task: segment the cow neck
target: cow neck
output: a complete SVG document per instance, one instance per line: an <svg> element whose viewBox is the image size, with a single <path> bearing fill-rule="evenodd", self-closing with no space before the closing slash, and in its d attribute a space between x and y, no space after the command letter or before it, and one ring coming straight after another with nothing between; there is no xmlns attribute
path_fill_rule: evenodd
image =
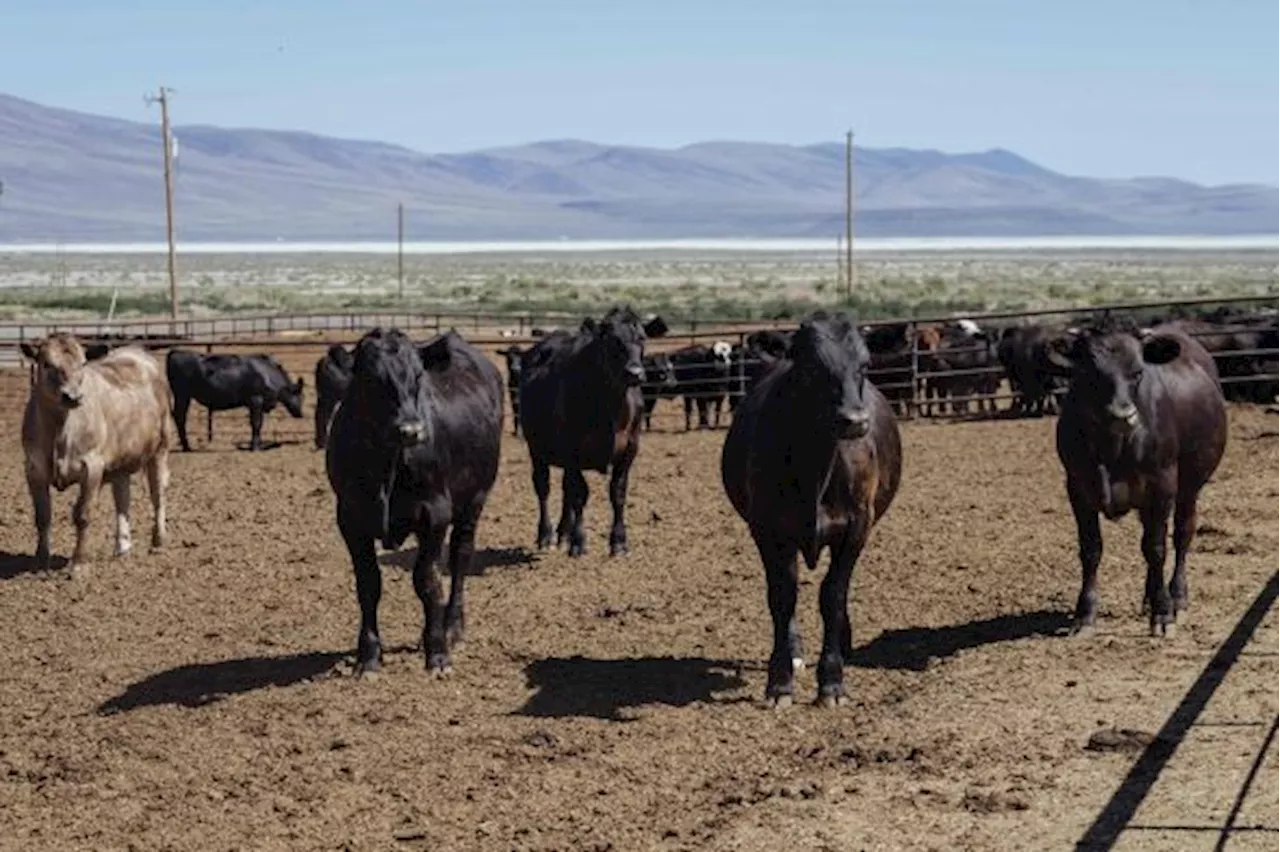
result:
<svg viewBox="0 0 1280 852"><path fill-rule="evenodd" d="M596 397L603 402L614 403L607 408L611 411L619 407L625 399L629 388L626 384L619 384L611 374L602 357L599 343L593 339L582 351L586 377L598 379L598 382L587 382L583 385L590 388L593 384L600 389Z"/></svg>

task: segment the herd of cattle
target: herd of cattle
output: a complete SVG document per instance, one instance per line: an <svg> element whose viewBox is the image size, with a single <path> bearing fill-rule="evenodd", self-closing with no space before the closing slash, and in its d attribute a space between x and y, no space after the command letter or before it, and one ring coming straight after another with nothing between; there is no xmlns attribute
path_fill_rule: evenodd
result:
<svg viewBox="0 0 1280 852"><path fill-rule="evenodd" d="M1096 571L1101 552L1098 515L1115 519L1134 509L1141 516L1151 631L1165 631L1187 602L1186 556L1194 530L1196 498L1222 457L1227 435L1223 377L1270 376L1265 382L1239 385L1271 402L1275 394L1275 316L1221 314L1151 323L1107 316L1059 328L1018 325L982 328L972 321L860 327L845 315L817 313L790 332L760 330L736 346L723 342L646 355L646 342L667 332L666 324L622 306L573 328L546 332L527 350L506 350L507 381L488 357L452 330L420 345L397 330L370 330L350 349L334 345L316 364L315 429L337 505L337 524L354 567L361 620L357 643L357 670L374 671L382 661L377 612L382 589L375 544L394 550L415 534L419 546L412 577L424 610L423 648L429 671L443 674L465 626L463 593L480 517L498 471L506 396L530 456L539 548L566 545L570 557L584 554L588 469L609 475L610 555L627 552L626 496L644 425L661 397L684 396L686 428L717 426L726 400L732 413L721 459L727 497L749 527L765 568L774 635L766 695L777 703L789 703L802 650L795 620L797 554L812 568L826 549L833 557L819 595L824 633L817 671L820 701L837 704L843 696L842 671L852 652L847 600L854 562L898 491L903 457L895 413L911 402L921 382L926 406L950 404L958 412L1008 378L1019 411L1059 410L1058 449L1076 522L1083 581L1074 619L1077 631L1092 627L1097 607ZM35 366L21 433L37 531L36 561L49 565L50 489L79 485L72 566L85 562L85 538L95 494L110 483L116 506L116 554L130 552L130 477L145 470L155 513L152 546L164 544L168 457L175 435L187 451L186 418L192 399L211 410L249 409L252 449L260 448L263 416L279 404L301 418L304 387L268 355L207 355L171 348L163 366L142 346L89 351L71 334L56 333L21 348ZM548 509L551 467L563 471L561 510L554 529ZM1175 558L1172 580L1164 586L1165 547L1172 515ZM450 589L446 601L439 561L447 540Z"/></svg>

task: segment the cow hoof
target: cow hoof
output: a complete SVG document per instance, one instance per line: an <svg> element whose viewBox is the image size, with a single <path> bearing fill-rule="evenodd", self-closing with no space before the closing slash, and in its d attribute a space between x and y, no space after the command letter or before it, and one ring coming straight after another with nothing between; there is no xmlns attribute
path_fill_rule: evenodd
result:
<svg viewBox="0 0 1280 852"><path fill-rule="evenodd" d="M113 552L113 557L120 558L128 556L132 550L132 543L121 543L116 546Z"/></svg>
<svg viewBox="0 0 1280 852"><path fill-rule="evenodd" d="M841 706L846 703L847 699L843 692L824 692L819 694L815 703L819 707L825 709L832 709Z"/></svg>
<svg viewBox="0 0 1280 852"><path fill-rule="evenodd" d="M374 659L368 661L358 662L353 669L353 676L358 679L377 679L381 674L381 661Z"/></svg>
<svg viewBox="0 0 1280 852"><path fill-rule="evenodd" d="M569 557L579 557L585 555L587 551L586 547L584 543L570 543L567 553Z"/></svg>
<svg viewBox="0 0 1280 852"><path fill-rule="evenodd" d="M151 541L151 548L154 550L158 550L163 549L166 543L166 539L165 536L158 534L153 534Z"/></svg>
<svg viewBox="0 0 1280 852"><path fill-rule="evenodd" d="M629 554L629 549L626 543L614 543L610 545L610 555L613 556L625 555Z"/></svg>
<svg viewBox="0 0 1280 852"><path fill-rule="evenodd" d="M793 695L790 693L782 693L773 696L769 696L767 700L771 708L777 711L785 710L793 705Z"/></svg>
<svg viewBox="0 0 1280 852"><path fill-rule="evenodd" d="M1093 637L1096 633L1096 628L1094 623L1078 619L1072 622L1069 632L1069 636L1082 639L1087 639Z"/></svg>
<svg viewBox="0 0 1280 852"><path fill-rule="evenodd" d="M1150 625L1150 635L1154 637L1170 638L1176 633L1176 626L1171 618L1167 616L1163 616L1152 621Z"/></svg>
<svg viewBox="0 0 1280 852"><path fill-rule="evenodd" d="M427 662L427 669L430 676L435 679L444 679L449 677L452 673L452 668L448 658L444 655L437 654L430 657Z"/></svg>
<svg viewBox="0 0 1280 852"><path fill-rule="evenodd" d="M803 671L805 667L805 663L802 657L797 656L792 658L792 662L793 672L797 674Z"/></svg>

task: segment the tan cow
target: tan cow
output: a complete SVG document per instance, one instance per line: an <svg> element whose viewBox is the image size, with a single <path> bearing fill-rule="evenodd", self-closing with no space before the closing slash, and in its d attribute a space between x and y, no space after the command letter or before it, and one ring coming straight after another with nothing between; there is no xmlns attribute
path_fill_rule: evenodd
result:
<svg viewBox="0 0 1280 852"><path fill-rule="evenodd" d="M50 485L61 491L78 482L81 490L72 515L77 537L71 563L73 568L85 562L85 540L93 502L104 480L111 484L117 515L115 555L126 555L132 548L129 518L131 475L145 468L154 511L152 547L162 547L166 535L165 494L169 479L168 458L174 430L171 414L171 394L163 368L151 354L136 345L118 348L98 360L87 362L83 346L69 333L54 333L39 342L22 344L22 352L35 363L35 375L23 420L22 437L37 532L36 564L44 570L49 564L49 533L51 521Z"/></svg>

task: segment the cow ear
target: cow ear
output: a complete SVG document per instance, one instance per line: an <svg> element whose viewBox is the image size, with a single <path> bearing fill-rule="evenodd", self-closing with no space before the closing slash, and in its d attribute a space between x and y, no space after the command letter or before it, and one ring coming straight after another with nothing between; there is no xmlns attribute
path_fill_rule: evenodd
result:
<svg viewBox="0 0 1280 852"><path fill-rule="evenodd" d="M28 359L34 361L38 360L39 343L23 342L20 345L20 349L23 355Z"/></svg>
<svg viewBox="0 0 1280 852"><path fill-rule="evenodd" d="M304 379L300 376L295 383L296 392L300 394L303 390L305 385Z"/></svg>
<svg viewBox="0 0 1280 852"><path fill-rule="evenodd" d="M1052 340L1047 344L1045 353L1049 373L1060 376L1069 376L1073 371L1082 341L1080 337L1073 335L1070 330L1068 338Z"/></svg>
<svg viewBox="0 0 1280 852"><path fill-rule="evenodd" d="M1176 359L1180 356L1182 349L1181 343L1174 338L1162 335L1151 335L1144 341L1142 353L1144 361L1149 364L1158 365L1166 364Z"/></svg>
<svg viewBox="0 0 1280 852"><path fill-rule="evenodd" d="M581 327L581 331L585 333L595 333L598 329L597 324L594 318L589 317L582 319Z"/></svg>
<svg viewBox="0 0 1280 852"><path fill-rule="evenodd" d="M652 338L659 338L663 336L668 332L669 328L666 322L659 316L656 315L651 318L643 325L643 329L647 337Z"/></svg>
<svg viewBox="0 0 1280 852"><path fill-rule="evenodd" d="M86 360L96 360L105 356L109 351L109 345L104 343L91 343L84 346Z"/></svg>

